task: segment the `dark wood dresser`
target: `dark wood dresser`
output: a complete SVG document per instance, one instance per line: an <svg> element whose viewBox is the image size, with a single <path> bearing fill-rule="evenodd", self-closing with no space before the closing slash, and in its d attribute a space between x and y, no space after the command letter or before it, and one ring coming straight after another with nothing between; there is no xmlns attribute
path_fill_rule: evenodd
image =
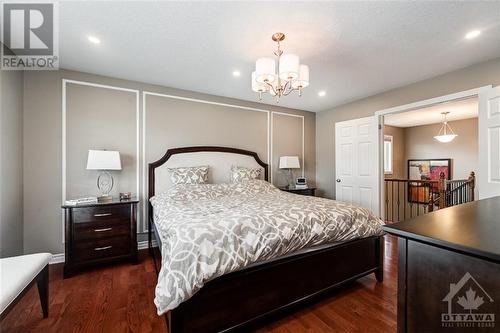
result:
<svg viewBox="0 0 500 333"><path fill-rule="evenodd" d="M65 254L64 277L70 277L82 268L92 265L120 260L130 260L135 263L137 262L137 241L136 224L137 200L128 200L126 201L115 201L107 203L88 204L75 206L63 206L65 217Z"/></svg>
<svg viewBox="0 0 500 333"><path fill-rule="evenodd" d="M315 195L316 188L312 187L310 187L306 189L300 189L284 187L280 187L280 190L300 195L312 196L316 196Z"/></svg>
<svg viewBox="0 0 500 333"><path fill-rule="evenodd" d="M443 209L402 222L385 226L384 230L398 237L398 332L500 332L500 196Z"/></svg>

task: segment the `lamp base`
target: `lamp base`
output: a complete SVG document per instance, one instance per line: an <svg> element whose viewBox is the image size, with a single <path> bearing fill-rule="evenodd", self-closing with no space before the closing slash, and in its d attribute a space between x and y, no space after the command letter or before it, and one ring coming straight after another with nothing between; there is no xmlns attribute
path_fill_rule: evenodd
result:
<svg viewBox="0 0 500 333"><path fill-rule="evenodd" d="M112 202L112 196L110 195L102 195L98 197L98 203L107 203Z"/></svg>

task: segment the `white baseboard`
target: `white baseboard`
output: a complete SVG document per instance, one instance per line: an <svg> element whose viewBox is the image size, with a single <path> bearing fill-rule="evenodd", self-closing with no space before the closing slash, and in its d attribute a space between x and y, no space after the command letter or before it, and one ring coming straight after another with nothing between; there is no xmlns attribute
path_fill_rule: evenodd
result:
<svg viewBox="0 0 500 333"><path fill-rule="evenodd" d="M64 263L65 261L65 254L63 253L59 253L57 254L53 254L49 264L55 264ZM148 249L148 241L142 241L137 243L138 250ZM157 244L155 240L153 240L152 244L154 248L155 246L156 248Z"/></svg>

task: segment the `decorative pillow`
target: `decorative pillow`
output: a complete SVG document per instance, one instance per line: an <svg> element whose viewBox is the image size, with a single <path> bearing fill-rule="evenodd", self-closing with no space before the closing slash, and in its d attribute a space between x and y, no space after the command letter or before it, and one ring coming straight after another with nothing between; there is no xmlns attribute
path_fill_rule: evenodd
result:
<svg viewBox="0 0 500 333"><path fill-rule="evenodd" d="M171 182L174 184L202 184L207 183L208 179L208 172L209 166L199 166L197 167L186 167L172 168L168 168L170 175Z"/></svg>
<svg viewBox="0 0 500 333"><path fill-rule="evenodd" d="M236 166L232 166L231 169L231 181L232 183L236 183L249 180L259 179L261 172L262 168L249 168Z"/></svg>

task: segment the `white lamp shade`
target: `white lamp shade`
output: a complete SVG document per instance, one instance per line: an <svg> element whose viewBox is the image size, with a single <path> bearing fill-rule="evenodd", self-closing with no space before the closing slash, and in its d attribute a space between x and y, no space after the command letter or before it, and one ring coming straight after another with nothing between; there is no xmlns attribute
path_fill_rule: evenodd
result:
<svg viewBox="0 0 500 333"><path fill-rule="evenodd" d="M297 156L281 156L279 162L279 168L282 169L298 169L300 168L299 157Z"/></svg>
<svg viewBox="0 0 500 333"><path fill-rule="evenodd" d="M280 58L279 65L279 69L280 73L279 74L280 78L284 80L297 79L299 74L299 57L294 54L283 54Z"/></svg>
<svg viewBox="0 0 500 333"><path fill-rule="evenodd" d="M256 62L256 81L262 83L266 81L271 82L273 82L275 78L275 63L274 59L266 57L262 58L259 58Z"/></svg>
<svg viewBox="0 0 500 333"><path fill-rule="evenodd" d="M255 92L266 92L267 90L267 85L256 81L256 73L255 70L252 74L251 78L252 80L252 90Z"/></svg>
<svg viewBox="0 0 500 333"><path fill-rule="evenodd" d="M121 164L120 155L118 151L96 150L88 150L87 170L121 170Z"/></svg>
<svg viewBox="0 0 500 333"><path fill-rule="evenodd" d="M307 87L309 84L309 67L306 65L300 65L299 70L299 75L297 79L292 82L292 86L294 89L303 88Z"/></svg>

